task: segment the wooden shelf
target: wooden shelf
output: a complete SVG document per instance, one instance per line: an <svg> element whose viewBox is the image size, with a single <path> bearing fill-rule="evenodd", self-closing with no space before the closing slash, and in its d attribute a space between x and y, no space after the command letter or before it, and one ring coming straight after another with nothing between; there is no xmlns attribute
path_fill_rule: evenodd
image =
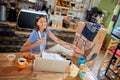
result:
<svg viewBox="0 0 120 80"><path fill-rule="evenodd" d="M58 5L59 0L56 0L56 5L55 4L54 15L61 15L62 17L63 15L60 14L62 11L61 9L66 9L68 11L66 12L66 16L68 16L68 13L69 11L74 11L78 13L78 12L81 12L84 9L84 5L85 5L86 0L84 0L80 2L71 1L71 0L65 0L66 2L69 2L69 5L67 7L61 6L60 2L59 5ZM74 4L74 6L71 5ZM64 0L63 0L64 1ZM58 9L59 9L59 10ZM57 11L58 10L58 11ZM75 15L74 16L75 16Z"/></svg>
<svg viewBox="0 0 120 80"><path fill-rule="evenodd" d="M79 3L79 4L83 2L79 2L71 1L71 3Z"/></svg>
<svg viewBox="0 0 120 80"><path fill-rule="evenodd" d="M75 11L81 11L83 9L77 9L73 8L72 10Z"/></svg>
<svg viewBox="0 0 120 80"><path fill-rule="evenodd" d="M69 7L57 6L55 7L57 8L68 9L69 9Z"/></svg>
<svg viewBox="0 0 120 80"><path fill-rule="evenodd" d="M63 30L64 31L76 32L76 29L70 28L58 28L48 27L51 29Z"/></svg>
<svg viewBox="0 0 120 80"><path fill-rule="evenodd" d="M65 27L59 28L55 28L51 26L48 27L51 29L55 29L67 31L75 32L76 30L76 28L63 28ZM16 27L16 22L3 21L0 21L0 23L5 24L11 25L9 26L11 27ZM27 31L23 31L15 30L16 33L28 34L30 34L30 31L25 30ZM28 33L26 33L26 32L27 32Z"/></svg>

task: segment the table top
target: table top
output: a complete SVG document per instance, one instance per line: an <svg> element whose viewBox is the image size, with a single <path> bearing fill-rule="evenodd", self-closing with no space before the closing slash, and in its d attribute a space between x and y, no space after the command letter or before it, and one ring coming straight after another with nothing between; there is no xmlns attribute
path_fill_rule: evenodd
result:
<svg viewBox="0 0 120 80"><path fill-rule="evenodd" d="M44 72L42 71L36 72L32 70L32 62L29 63L27 67L23 69L19 69L16 65L16 63L17 59L21 57L21 55L18 51L18 53L12 53L16 55L16 59L12 62L8 61L7 56L7 55L11 53L0 53L0 69L1 67L0 72L0 80L2 79L17 80L18 80L18 78L21 80L21 79L24 80L32 80L34 77L34 80L49 80L47 79L52 80L82 80L79 76L75 77L73 77L69 76L69 72L62 73L50 72ZM77 64L77 60L76 62L77 59L74 57L71 58L74 64ZM96 80L98 78L94 79Z"/></svg>

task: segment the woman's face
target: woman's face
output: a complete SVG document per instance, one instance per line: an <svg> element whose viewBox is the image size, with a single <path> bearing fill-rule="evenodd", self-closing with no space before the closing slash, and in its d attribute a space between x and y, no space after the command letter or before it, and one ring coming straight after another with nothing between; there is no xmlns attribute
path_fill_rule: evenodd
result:
<svg viewBox="0 0 120 80"><path fill-rule="evenodd" d="M38 20L37 25L39 26L39 30L44 30L46 28L47 24L46 18L42 17Z"/></svg>

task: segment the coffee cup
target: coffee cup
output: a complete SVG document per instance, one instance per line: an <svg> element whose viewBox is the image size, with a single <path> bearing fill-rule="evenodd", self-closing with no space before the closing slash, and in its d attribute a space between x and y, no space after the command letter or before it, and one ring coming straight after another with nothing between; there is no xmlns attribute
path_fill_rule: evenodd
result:
<svg viewBox="0 0 120 80"><path fill-rule="evenodd" d="M26 59L24 58L19 58L18 60L18 64L21 65L25 65L26 63Z"/></svg>
<svg viewBox="0 0 120 80"><path fill-rule="evenodd" d="M9 61L11 61L15 60L16 56L15 54L8 54L7 57Z"/></svg>

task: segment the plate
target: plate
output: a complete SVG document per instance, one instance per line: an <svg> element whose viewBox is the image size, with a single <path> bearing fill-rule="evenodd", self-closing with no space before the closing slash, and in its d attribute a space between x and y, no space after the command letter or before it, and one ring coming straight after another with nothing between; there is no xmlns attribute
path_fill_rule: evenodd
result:
<svg viewBox="0 0 120 80"><path fill-rule="evenodd" d="M16 66L19 68L24 68L28 66L28 62L25 62L25 65L19 65L17 61L16 63Z"/></svg>

